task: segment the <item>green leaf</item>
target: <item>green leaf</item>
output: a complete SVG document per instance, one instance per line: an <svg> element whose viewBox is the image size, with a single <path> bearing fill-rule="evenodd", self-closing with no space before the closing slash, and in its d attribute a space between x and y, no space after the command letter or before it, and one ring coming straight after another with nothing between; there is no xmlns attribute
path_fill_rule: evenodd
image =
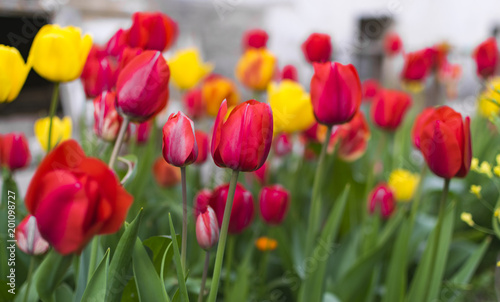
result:
<svg viewBox="0 0 500 302"><path fill-rule="evenodd" d="M137 156L133 155L134 154L130 154L125 156L116 158L127 165L127 172L121 181L122 186L124 186L134 179L137 172L137 163L138 161Z"/></svg>
<svg viewBox="0 0 500 302"><path fill-rule="evenodd" d="M37 291L41 300L45 302L54 300L55 291L63 279L66 272L72 263L73 254L65 256L59 254L53 249L52 249L41 264L37 271L38 272L33 280L35 282Z"/></svg>
<svg viewBox="0 0 500 302"><path fill-rule="evenodd" d="M139 238L137 238L134 248L133 257L133 269L139 300L139 301L144 302L169 301L162 281L156 272L150 258L149 258L148 254Z"/></svg>
<svg viewBox="0 0 500 302"><path fill-rule="evenodd" d="M69 286L67 284L63 283L56 289L55 294L55 301L58 302L64 302L71 301L73 298L73 292ZM81 300L84 301L89 301L87 300Z"/></svg>
<svg viewBox="0 0 500 302"><path fill-rule="evenodd" d="M162 271L162 263L164 263L163 270L165 272L165 268L171 264L174 254L172 241L170 236L153 236L143 241L143 244L149 248L153 253L153 263L156 270L160 275ZM177 241L179 245L181 241L180 235L177 235Z"/></svg>
<svg viewBox="0 0 500 302"><path fill-rule="evenodd" d="M481 244L469 257L466 262L462 265L460 270L450 279L450 283L458 285L465 285L469 283L471 278L473 275L488 248L488 247L491 242L491 237L486 237Z"/></svg>
<svg viewBox="0 0 500 302"><path fill-rule="evenodd" d="M115 252L111 260L109 267L109 271L107 280L106 301L109 302L119 302L124 288L130 278L128 273L129 273L133 250L137 236L143 212L141 209L136 217L128 227L126 227L125 231L120 239Z"/></svg>
<svg viewBox="0 0 500 302"><path fill-rule="evenodd" d="M241 263L237 268L237 277L228 295L234 301L249 301L248 297L249 295L251 283L250 280L252 273L252 265L251 261L254 249L253 248L245 254L245 257ZM265 278L262 275L261 278ZM266 286L266 284L260 286Z"/></svg>
<svg viewBox="0 0 500 302"><path fill-rule="evenodd" d="M173 240L174 254L174 261L176 268L179 285L179 289L180 293L181 301L186 302L190 301L189 300L186 286L184 274L182 266L181 261L178 243L177 240ZM170 227L171 235L172 238L176 237L176 233L173 224L172 219L170 213L169 214L169 223Z"/></svg>
<svg viewBox="0 0 500 302"><path fill-rule="evenodd" d="M81 301L104 301L105 299L107 278L109 265L109 254L110 250L108 249L100 263L94 272L85 290Z"/></svg>

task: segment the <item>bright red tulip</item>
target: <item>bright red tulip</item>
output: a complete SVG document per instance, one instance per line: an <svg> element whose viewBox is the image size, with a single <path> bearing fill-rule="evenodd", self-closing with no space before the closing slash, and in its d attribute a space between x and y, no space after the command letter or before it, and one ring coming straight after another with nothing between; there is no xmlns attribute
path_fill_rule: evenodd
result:
<svg viewBox="0 0 500 302"><path fill-rule="evenodd" d="M376 96L378 92L381 88L380 85L377 80L373 79L366 79L362 84L363 95L363 99L365 100L369 99L370 100Z"/></svg>
<svg viewBox="0 0 500 302"><path fill-rule="evenodd" d="M205 211L201 213L197 216L196 223L196 235L197 241L200 247L205 250L209 250L218 243L219 235L219 226L216 215L213 209L209 206L207 206Z"/></svg>
<svg viewBox="0 0 500 302"><path fill-rule="evenodd" d="M281 74L281 80L283 80L288 79L293 81L298 82L298 73L296 68L292 65L287 65L283 67Z"/></svg>
<svg viewBox="0 0 500 302"><path fill-rule="evenodd" d="M39 255L44 254L48 250L49 246L48 242L44 239L42 237L39 230L37 225L36 218L31 215L27 215L15 229L15 238L17 241L16 243L20 250L29 255Z"/></svg>
<svg viewBox="0 0 500 302"><path fill-rule="evenodd" d="M132 196L122 187L114 172L103 162L95 158L87 157L76 141L69 140L61 143L43 159L30 182L25 199L25 203L28 210L36 218L40 233L60 254L65 255L73 253L80 253L88 242L97 234L109 234L117 232L123 224L133 200Z"/></svg>
<svg viewBox="0 0 500 302"><path fill-rule="evenodd" d="M128 33L128 42L129 46L150 50L165 51L169 49L175 42L178 35L178 28L177 23L168 16L162 13L158 12L151 13L147 12L137 12L133 14L133 23Z"/></svg>
<svg viewBox="0 0 500 302"><path fill-rule="evenodd" d="M189 118L179 111L177 114L172 113L163 128L163 143L162 147L164 160L172 165L179 167L184 167L195 162L198 156L198 146L195 135L194 124Z"/></svg>
<svg viewBox="0 0 500 302"><path fill-rule="evenodd" d="M498 60L499 54L495 38L491 37L477 46L473 53L473 58L475 59L477 68L477 74L483 78L487 78L494 75L497 69Z"/></svg>
<svg viewBox="0 0 500 302"><path fill-rule="evenodd" d="M113 142L117 139L118 133L124 119L120 116L115 108L116 94L115 92L109 92L105 91L93 100L94 110L94 131L96 135L106 141ZM127 130L127 137L130 132L130 126Z"/></svg>
<svg viewBox="0 0 500 302"><path fill-rule="evenodd" d="M198 216L198 215L205 211L206 211L206 209L209 204L212 193L210 190L206 189L201 189L196 195L193 202L193 213L195 220Z"/></svg>
<svg viewBox="0 0 500 302"><path fill-rule="evenodd" d="M421 125L415 131L420 133L416 135L421 138L419 142L420 149L430 169L437 175L444 178L449 179L453 177L465 177L469 171L472 157L472 152L470 130L470 118L466 117L464 122L461 114L446 106L442 106L434 110L424 121L420 121Z"/></svg>
<svg viewBox="0 0 500 302"><path fill-rule="evenodd" d="M251 193L245 189L242 185L238 183L236 189L230 218L228 231L232 234L240 233L249 226L253 219L254 215L254 201ZM209 205L213 208L217 216L220 228L222 224L223 217L226 203L229 189L229 183L215 188L210 199Z"/></svg>
<svg viewBox="0 0 500 302"><path fill-rule="evenodd" d="M168 85L170 74L168 66L160 52L156 51L145 51L132 60L126 66L120 73L117 82L117 97L116 106L118 111L122 114L128 116L133 122L144 122L159 113L167 104L169 94Z"/></svg>
<svg viewBox="0 0 500 302"><path fill-rule="evenodd" d="M227 111L227 104L224 100L219 110L215 123L212 137L211 150L212 157L217 166L245 172L256 170L261 167L266 160L271 147L273 132L273 121L272 110L268 104L258 102L254 100L249 100L235 107L226 119Z"/></svg>
<svg viewBox="0 0 500 302"><path fill-rule="evenodd" d="M276 136L273 142L273 150L276 155L282 157L280 156L285 156L291 152L293 148L293 143L289 134L285 133L281 133Z"/></svg>
<svg viewBox="0 0 500 302"><path fill-rule="evenodd" d="M417 81L419 82L424 80L430 72L432 67L432 59L431 54L428 49L424 49L419 51L405 54L405 60L402 72L400 77L405 81Z"/></svg>
<svg viewBox="0 0 500 302"><path fill-rule="evenodd" d="M156 181L160 187L166 188L170 188L175 186L179 184L181 180L181 170L176 167L166 162L163 158L164 157L160 157L156 159L153 165L153 175Z"/></svg>
<svg viewBox="0 0 500 302"><path fill-rule="evenodd" d="M365 153L371 133L369 126L362 112L358 111L354 117L350 122L334 127L330 141L331 149L336 148L336 152L341 159L348 162L354 161L360 158Z"/></svg>
<svg viewBox="0 0 500 302"><path fill-rule="evenodd" d="M111 89L115 86L117 74L117 67L114 62L107 57L102 55L104 51L93 45L83 69L81 76L83 83L85 92L88 98L94 98L103 92Z"/></svg>
<svg viewBox="0 0 500 302"><path fill-rule="evenodd" d="M319 123L330 126L347 122L352 119L359 108L362 97L361 85L357 71L353 65L343 65L336 62L328 63L314 63L314 74L311 80L311 99L316 119Z"/></svg>
<svg viewBox="0 0 500 302"><path fill-rule="evenodd" d="M391 216L395 209L395 201L394 194L387 184L383 183L377 186L373 189L369 195L368 204L368 209L371 214L373 214L378 211L382 217L382 218L387 219Z"/></svg>
<svg viewBox="0 0 500 302"><path fill-rule="evenodd" d="M200 118L205 115L205 104L202 97L202 89L198 88L194 88L186 93L183 98L184 104L184 108L186 109L187 115L191 118L195 120Z"/></svg>
<svg viewBox="0 0 500 302"><path fill-rule="evenodd" d="M24 134L19 132L14 132L3 135L0 135L0 162L1 166L7 167L11 171L13 171L27 167L31 161L31 155L28 142Z"/></svg>
<svg viewBox="0 0 500 302"><path fill-rule="evenodd" d="M198 156L195 162L195 164L199 165L203 164L206 160L208 156L208 149L209 145L208 140L208 135L204 132L199 130L195 130L195 133L196 141L198 145Z"/></svg>
<svg viewBox="0 0 500 302"><path fill-rule="evenodd" d="M105 47L107 53L112 56L117 57L121 54L123 50L127 45L128 34L128 30L119 29L114 35L110 38Z"/></svg>
<svg viewBox="0 0 500 302"><path fill-rule="evenodd" d="M137 48L125 47L120 54L118 62L119 62L119 66L118 68L120 71L123 70L128 63L143 52L144 50L140 48Z"/></svg>
<svg viewBox="0 0 500 302"><path fill-rule="evenodd" d="M391 32L393 33L388 33L384 38L384 50L386 55L389 56L393 56L397 54L402 51L402 47L403 47L401 39L397 33Z"/></svg>
<svg viewBox="0 0 500 302"><path fill-rule="evenodd" d="M331 39L329 35L325 34L317 33L312 33L302 45L302 50L304 55L306 59L309 63L322 63L330 61L332 50Z"/></svg>
<svg viewBox="0 0 500 302"><path fill-rule="evenodd" d="M136 136L136 140L138 144L142 144L146 143L149 139L151 128L154 127L154 121L150 120L136 125L136 131L135 129Z"/></svg>
<svg viewBox="0 0 500 302"><path fill-rule="evenodd" d="M421 134L421 130L424 124L430 116L434 113L435 109L436 108L430 107L429 108L425 108L416 118L412 129L412 139L414 146L418 149L420 149L420 143L421 139L420 136Z"/></svg>
<svg viewBox="0 0 500 302"><path fill-rule="evenodd" d="M412 103L410 95L406 93L394 90L381 89L373 101L371 107L371 117L374 123L379 127L385 130L393 131L397 129L401 123L405 115Z"/></svg>
<svg viewBox="0 0 500 302"><path fill-rule="evenodd" d="M250 48L266 48L267 42L269 37L268 36L267 32L261 29L252 29L246 31L243 36L242 42L242 46L244 50L246 50Z"/></svg>
<svg viewBox="0 0 500 302"><path fill-rule="evenodd" d="M260 207L260 212L263 219L267 224L276 225L281 224L285 217L289 207L290 199L290 193L280 185L273 185L262 188L260 195L259 201Z"/></svg>

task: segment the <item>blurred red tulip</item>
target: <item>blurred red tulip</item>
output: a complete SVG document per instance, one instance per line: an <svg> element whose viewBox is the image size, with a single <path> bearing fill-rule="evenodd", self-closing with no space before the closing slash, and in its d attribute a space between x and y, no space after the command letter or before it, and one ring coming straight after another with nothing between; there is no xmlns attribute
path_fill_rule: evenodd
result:
<svg viewBox="0 0 500 302"><path fill-rule="evenodd" d="M95 158L87 157L76 141L69 140L61 143L43 159L30 182L25 199L25 204L29 212L36 217L40 233L60 254L65 255L73 253L80 253L88 242L97 234L109 234L117 232L123 224L133 200L132 196L122 187L114 172L102 161Z"/></svg>
<svg viewBox="0 0 500 302"><path fill-rule="evenodd" d="M193 202L193 214L195 219L197 218L200 213L204 212L209 204L210 200L212 194L210 190L206 189L201 189L196 195Z"/></svg>
<svg viewBox="0 0 500 302"><path fill-rule="evenodd" d="M107 53L112 56L117 57L121 54L123 50L127 45L128 34L128 30L119 29L108 41L105 47Z"/></svg>
<svg viewBox="0 0 500 302"><path fill-rule="evenodd" d="M267 224L273 225L277 225L281 224L285 217L289 207L290 199L290 192L285 189L280 185L265 186L261 191L259 200L260 208L260 212L263 219Z"/></svg>
<svg viewBox="0 0 500 302"><path fill-rule="evenodd" d="M0 135L0 165L7 168L12 172L26 167L30 164L31 160L31 155L28 142L24 134L20 132L14 132L3 135Z"/></svg>
<svg viewBox="0 0 500 302"><path fill-rule="evenodd" d="M267 32L261 29L250 29L252 30L248 30L243 34L242 45L244 51L245 51L250 48L266 48L267 42L269 37L268 36Z"/></svg>
<svg viewBox="0 0 500 302"><path fill-rule="evenodd" d="M298 73L296 68L292 65L285 65L282 70L281 75L281 80L286 80L286 79L298 82Z"/></svg>
<svg viewBox="0 0 500 302"><path fill-rule="evenodd" d="M137 12L132 15L133 23L128 34L128 45L132 47L138 47L143 49L160 51L162 52L168 50L176 41L178 34L178 28L177 23L168 16L159 12Z"/></svg>
<svg viewBox="0 0 500 302"><path fill-rule="evenodd" d="M377 80L373 79L366 79L362 84L363 96L363 100L370 100L376 96L378 92L381 88L380 85Z"/></svg>
<svg viewBox="0 0 500 302"><path fill-rule="evenodd" d="M260 168L252 172L253 175L257 181L260 185L265 185L267 181L268 174L268 170L269 166L267 162L265 162Z"/></svg>
<svg viewBox="0 0 500 302"><path fill-rule="evenodd" d="M212 157L217 166L245 172L256 170L262 166L266 160L271 147L273 132L273 118L271 109L268 104L258 102L254 100L249 100L235 107L226 119L227 111L227 104L224 100L219 110L215 123L212 137L211 150Z"/></svg>
<svg viewBox="0 0 500 302"><path fill-rule="evenodd" d="M477 46L473 53L473 58L475 59L477 68L477 74L485 79L494 75L497 69L498 59L499 54L498 52L497 43L495 38L491 37Z"/></svg>
<svg viewBox="0 0 500 302"><path fill-rule="evenodd" d="M202 90L199 88L195 88L190 90L185 94L183 98L184 106L189 117L195 120L200 118L204 116L205 112L205 104L202 98Z"/></svg>
<svg viewBox="0 0 500 302"><path fill-rule="evenodd" d="M123 119L118 113L115 108L116 94L115 92L111 92L105 91L93 100L94 110L94 131L96 135L106 141L110 142L114 142L118 135L119 130L123 121ZM127 137L130 132L130 126L127 130Z"/></svg>
<svg viewBox="0 0 500 302"><path fill-rule="evenodd" d="M430 53L428 49L425 49L414 52L405 54L405 59L404 66L402 71L401 78L405 81L415 81L419 82L424 80L431 71L432 63L432 53Z"/></svg>
<svg viewBox="0 0 500 302"><path fill-rule="evenodd" d="M119 68L118 66L119 71L123 70L128 63L143 52L143 49L139 48L137 48L125 47L121 53L120 54L118 62L119 62Z"/></svg>
<svg viewBox="0 0 500 302"><path fill-rule="evenodd" d="M208 149L209 145L208 140L208 135L204 132L199 130L195 130L195 134L196 140L198 147L198 156L195 162L195 164L199 165L203 164L206 160L208 156Z"/></svg>
<svg viewBox="0 0 500 302"><path fill-rule="evenodd" d="M144 122L159 113L167 104L169 94L168 85L170 74L168 66L160 52L156 51L145 51L132 60L127 65L120 73L117 82L117 97L116 106L118 111L122 114L129 117L133 122Z"/></svg>
<svg viewBox="0 0 500 302"><path fill-rule="evenodd" d="M176 167L166 162L162 157L158 157L155 161L153 165L153 175L156 181L160 187L166 188L170 188L175 186L180 183L181 179L181 171Z"/></svg>
<svg viewBox="0 0 500 302"><path fill-rule="evenodd" d="M394 194L387 184L383 183L377 186L373 189L369 195L368 204L368 211L372 214L379 212L383 219L387 219L391 216L395 209L395 201Z"/></svg>
<svg viewBox="0 0 500 302"><path fill-rule="evenodd" d="M386 55L389 56L393 56L401 52L402 50L403 45L401 39L397 33L393 32L386 34L384 38L384 50Z"/></svg>
<svg viewBox="0 0 500 302"><path fill-rule="evenodd" d="M420 145L421 137L420 139L421 131L421 130L424 124L427 120L434 112L435 108L431 107L427 108L426 108L416 117L412 130L412 139L414 146L418 149L420 149Z"/></svg>
<svg viewBox="0 0 500 302"><path fill-rule="evenodd" d="M311 99L316 119L319 123L330 126L347 122L352 119L359 108L362 97L361 84L355 67L351 64L345 65L336 62L328 63L314 63L314 74L311 80Z"/></svg>
<svg viewBox="0 0 500 302"><path fill-rule="evenodd" d="M333 148L337 148L336 152L341 159L348 162L354 161L360 158L365 153L371 133L370 132L369 126L362 112L358 111L354 117L350 122L334 127L330 141L329 152L333 151Z"/></svg>
<svg viewBox="0 0 500 302"><path fill-rule="evenodd" d="M154 121L150 120L136 125L136 131L135 129L136 136L136 140L138 144L142 144L146 143L149 139L151 128L155 126Z"/></svg>
<svg viewBox="0 0 500 302"><path fill-rule="evenodd" d="M218 243L219 235L219 226L216 215L213 209L209 206L207 206L204 212L199 214L196 219L196 235L197 241L200 247L205 250L209 250Z"/></svg>
<svg viewBox="0 0 500 302"><path fill-rule="evenodd" d="M315 122L310 128L302 132L301 135L302 139L307 142L311 142L316 143L320 141L319 132L318 127L319 129L320 125L319 123Z"/></svg>
<svg viewBox="0 0 500 302"><path fill-rule="evenodd" d="M45 253L49 249L49 245L47 241L43 239L41 235L37 225L36 218L32 215L28 215L22 220L15 230L15 237L18 248L28 255L40 255Z"/></svg>
<svg viewBox="0 0 500 302"><path fill-rule="evenodd" d="M405 115L412 103L410 95L406 93L394 90L381 89L373 101L371 107L371 117L374 123L379 127L385 130L393 131L397 129L401 123Z"/></svg>
<svg viewBox="0 0 500 302"><path fill-rule="evenodd" d="M84 86L84 90L88 98L93 98L105 91L110 90L115 86L117 74L117 68L114 62L108 58L102 50L95 45L94 44L88 56L82 72L81 77Z"/></svg>
<svg viewBox="0 0 500 302"><path fill-rule="evenodd" d="M242 185L238 183L236 189L229 224L229 233L234 234L240 233L250 225L254 216L254 201L251 193L245 189ZM223 217L226 203L229 189L229 184L224 184L214 189L209 204L214 210L217 216L220 228L222 224Z"/></svg>
<svg viewBox="0 0 500 302"><path fill-rule="evenodd" d="M281 156L285 156L291 152L293 147L293 143L289 134L285 133L277 134L273 141L273 150L276 156L281 157Z"/></svg>
<svg viewBox="0 0 500 302"><path fill-rule="evenodd" d="M302 45L302 50L304 55L306 59L309 63L322 63L330 61L332 50L331 39L329 35L325 34L317 33L312 33Z"/></svg>
<svg viewBox="0 0 500 302"><path fill-rule="evenodd" d="M184 167L195 162L198 156L198 146L195 135L194 124L189 118L179 111L177 114L172 113L163 128L163 142L162 147L164 160L172 165L179 167Z"/></svg>

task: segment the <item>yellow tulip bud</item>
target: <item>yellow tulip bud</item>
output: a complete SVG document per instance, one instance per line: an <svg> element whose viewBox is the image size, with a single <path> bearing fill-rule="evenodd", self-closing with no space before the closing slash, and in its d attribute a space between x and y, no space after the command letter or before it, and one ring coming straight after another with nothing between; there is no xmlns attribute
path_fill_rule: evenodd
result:
<svg viewBox="0 0 500 302"><path fill-rule="evenodd" d="M255 244L258 250L259 249L261 251L271 251L276 249L277 247L277 241L271 238L265 237L260 237L256 240Z"/></svg>
<svg viewBox="0 0 500 302"><path fill-rule="evenodd" d="M19 52L16 48L3 45L0 45L0 103L13 101L18 95L25 82L25 81L30 69L29 65L25 64L24 60Z"/></svg>
<svg viewBox="0 0 500 302"><path fill-rule="evenodd" d="M61 121L58 116L53 116L53 121L51 137L51 150L59 143L71 138L72 128L72 122L70 117L64 117ZM35 122L34 129L35 134L40 144L45 151L49 150L48 149L48 135L50 119L49 117L39 119Z"/></svg>
<svg viewBox="0 0 500 302"><path fill-rule="evenodd" d="M482 187L479 185L471 185L470 189L470 193L475 194L477 198L481 198L481 191Z"/></svg>
<svg viewBox="0 0 500 302"><path fill-rule="evenodd" d="M500 106L497 104L500 104L500 77L496 77L491 80L488 84L488 89L479 96L478 103L478 110L481 115L487 118L493 115L498 115L500 112Z"/></svg>
<svg viewBox="0 0 500 302"><path fill-rule="evenodd" d="M174 55L168 62L173 83L180 89L186 90L194 87L209 73L213 70L213 64L209 63L204 63L201 59L197 49L191 48L177 51Z"/></svg>
<svg viewBox="0 0 500 302"><path fill-rule="evenodd" d="M285 132L290 133L306 130L312 126L315 120L312 105L309 94L305 92L301 85L291 80L282 80L279 84L271 83L268 88L268 94L269 102L273 112L274 130L275 133Z"/></svg>
<svg viewBox="0 0 500 302"><path fill-rule="evenodd" d="M253 90L260 91L265 90L271 81L275 71L276 65L276 59L273 54L264 48L256 49L250 47L242 56L238 62L236 68L236 76L239 81L248 88Z"/></svg>
<svg viewBox="0 0 500 302"><path fill-rule="evenodd" d="M57 25L48 24L42 27L36 35L32 45L28 59L28 63L32 65L34 70L41 76L53 82L66 82L75 80L80 76L92 45L92 37L86 33L82 38L80 29L76 27L70 26L62 28Z"/></svg>
<svg viewBox="0 0 500 302"><path fill-rule="evenodd" d="M397 169L392 171L390 175L388 180L388 184L395 194L396 200L405 202L410 201L413 197L418 184L420 180L420 175L412 173L410 171L402 169Z"/></svg>
<svg viewBox="0 0 500 302"><path fill-rule="evenodd" d="M470 213L464 212L462 212L460 217L462 221L466 223L470 226L473 227L475 224Z"/></svg>

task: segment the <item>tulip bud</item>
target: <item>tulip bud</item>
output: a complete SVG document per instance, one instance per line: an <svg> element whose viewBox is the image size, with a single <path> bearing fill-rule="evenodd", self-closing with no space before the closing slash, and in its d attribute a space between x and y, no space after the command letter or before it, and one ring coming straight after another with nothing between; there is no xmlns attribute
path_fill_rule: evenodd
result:
<svg viewBox="0 0 500 302"><path fill-rule="evenodd" d="M120 28L108 41L105 46L105 49L108 54L112 56L117 57L121 54L123 50L127 45L128 30L124 30Z"/></svg>
<svg viewBox="0 0 500 302"><path fill-rule="evenodd" d="M195 162L196 165L200 165L204 163L206 161L208 154L208 135L204 132L199 130L195 130L195 136L198 147L198 156Z"/></svg>
<svg viewBox="0 0 500 302"><path fill-rule="evenodd" d="M202 97L202 102L206 108L206 112L211 116L217 116L218 111L223 101L226 100L229 107L236 106L239 102L240 97L236 86L234 82L230 79L216 74L212 74L203 81L201 89Z"/></svg>
<svg viewBox="0 0 500 302"><path fill-rule="evenodd" d="M212 71L214 67L213 64L203 62L197 49L191 48L177 51L169 61L169 66L173 82L175 86L182 90L187 90L194 87L207 75Z"/></svg>
<svg viewBox="0 0 500 302"><path fill-rule="evenodd" d="M495 38L491 37L477 46L473 53L473 58L475 59L477 68L477 74L483 78L487 78L494 75L496 71L497 67L498 57L499 55L497 45Z"/></svg>
<svg viewBox="0 0 500 302"><path fill-rule="evenodd" d="M168 89L168 83L170 74L168 65L159 51L145 51L132 60L126 66L120 73L117 82L117 98L116 105L118 112L128 117L135 122L144 122L159 113L167 104L169 92Z"/></svg>
<svg viewBox="0 0 500 302"><path fill-rule="evenodd" d="M105 91L99 96L95 98L93 102L94 108L94 131L96 135L106 141L110 142L114 142L118 135L119 130L123 121L123 119L118 113L115 108L116 94L115 92L109 92ZM130 131L130 128L127 129L127 135Z"/></svg>
<svg viewBox="0 0 500 302"><path fill-rule="evenodd" d="M193 203L194 207L193 208L193 214L195 219L197 218L199 214L206 211L206 209L209 204L212 193L209 189L201 189L195 196Z"/></svg>
<svg viewBox="0 0 500 302"><path fill-rule="evenodd" d="M151 129L153 127L155 127L154 122L155 121L150 120L136 125L136 140L138 144L143 144L147 142L149 138Z"/></svg>
<svg viewBox="0 0 500 302"><path fill-rule="evenodd" d="M385 184L379 184L370 192L368 202L368 208L371 215L377 211L381 214L382 218L387 219L391 216L395 209L394 195L390 188Z"/></svg>
<svg viewBox="0 0 500 302"><path fill-rule="evenodd" d="M242 46L245 51L251 48L259 49L260 48L266 48L266 45L269 37L268 36L267 32L261 29L251 29L253 30L248 30L244 33L242 41Z"/></svg>
<svg viewBox="0 0 500 302"><path fill-rule="evenodd" d="M156 181L160 187L166 188L170 188L175 186L180 183L181 179L181 170L176 167L167 163L161 156L154 162L153 169L153 175Z"/></svg>
<svg viewBox="0 0 500 302"><path fill-rule="evenodd" d="M247 50L242 56L238 62L236 68L236 77L241 83L249 89L259 91L265 90L273 78L276 66L276 58L271 52L264 48L256 49L252 48Z"/></svg>
<svg viewBox="0 0 500 302"><path fill-rule="evenodd" d="M252 194L248 191L240 184L237 183L229 224L229 233L234 234L240 233L249 226L253 219L254 213L254 204ZM221 226L224 214L229 188L229 183L215 188L211 197L209 204L215 212L219 223L219 227Z"/></svg>
<svg viewBox="0 0 500 302"><path fill-rule="evenodd" d="M168 50L176 41L178 34L178 24L168 16L159 12L137 12L132 15L133 21L132 25L130 28L127 37L128 45L132 47L136 47L149 50L164 51Z"/></svg>
<svg viewBox="0 0 500 302"><path fill-rule="evenodd" d="M384 50L386 55L389 56L393 56L397 54L402 51L402 43L401 39L397 33L392 32L385 35L384 40Z"/></svg>
<svg viewBox="0 0 500 302"><path fill-rule="evenodd" d="M405 115L412 103L410 96L406 93L394 90L382 89L373 100L371 108L371 116L374 123L378 126L385 130L393 131L397 129L401 123Z"/></svg>
<svg viewBox="0 0 500 302"><path fill-rule="evenodd" d="M281 74L281 80L290 80L295 82L299 82L298 77L298 73L296 68L292 65L287 65L283 67Z"/></svg>
<svg viewBox="0 0 500 302"><path fill-rule="evenodd" d="M375 97L380 90L379 84L377 80L373 79L367 79L362 83L363 97L364 100L371 99Z"/></svg>
<svg viewBox="0 0 500 302"><path fill-rule="evenodd" d="M260 205L260 212L263 219L266 223L273 225L277 225L281 224L285 217L289 207L290 199L290 193L280 185L273 185L262 188L259 201Z"/></svg>
<svg viewBox="0 0 500 302"><path fill-rule="evenodd" d="M249 100L235 107L226 119L227 109L227 104L225 100L221 106L215 122L212 138L211 149L212 157L217 166L245 172L254 171L261 167L266 160L269 153L272 141L273 131L273 118L271 109L269 105L252 100Z"/></svg>
<svg viewBox="0 0 500 302"><path fill-rule="evenodd" d="M184 167L195 162L198 156L198 147L195 135L194 126L193 122L180 111L176 114L172 113L163 128L163 143L162 147L164 160L172 165L179 167Z"/></svg>
<svg viewBox="0 0 500 302"><path fill-rule="evenodd" d="M218 243L219 235L219 227L216 214L213 209L209 206L207 206L206 210L198 215L196 222L196 236L198 243L201 248L205 250L209 250Z"/></svg>
<svg viewBox="0 0 500 302"><path fill-rule="evenodd" d="M26 137L23 133L17 133L15 132L0 136L0 162L1 166L7 167L12 172L19 169L26 167L30 164L31 160L31 155Z"/></svg>
<svg viewBox="0 0 500 302"><path fill-rule="evenodd" d="M432 62L426 49L406 54L404 60L404 64L402 72L401 77L403 81L412 83L416 83L420 85L430 72L432 66Z"/></svg>
<svg viewBox="0 0 500 302"><path fill-rule="evenodd" d="M328 62L314 64L314 74L311 81L311 99L316 119L319 123L330 126L347 122L353 118L360 105L362 97L361 85L357 71L353 65L343 65L336 62L332 63Z"/></svg>
<svg viewBox="0 0 500 302"><path fill-rule="evenodd" d="M341 159L348 162L354 161L360 158L365 152L367 148L369 137L370 139L370 128L362 112L358 111L352 120L347 123L334 127L330 141L328 151L331 152L336 148L336 152Z"/></svg>
<svg viewBox="0 0 500 302"><path fill-rule="evenodd" d="M184 102L184 107L186 110L187 114L191 119L196 120L202 117L205 113L205 104L202 98L202 90L199 88L195 88L191 90L184 94L183 100Z"/></svg>
<svg viewBox="0 0 500 302"><path fill-rule="evenodd" d="M81 75L81 78L83 82L85 92L88 98L94 98L101 94L102 92L110 90L115 86L117 73L117 68L113 62L107 57L103 55L103 51L94 45L90 52Z"/></svg>
<svg viewBox="0 0 500 302"><path fill-rule="evenodd" d="M329 35L325 34L317 33L312 33L302 45L302 50L306 59L310 63L322 63L330 61L331 54L332 50L331 39Z"/></svg>
<svg viewBox="0 0 500 302"><path fill-rule="evenodd" d="M0 103L13 101L17 97L23 86L27 77L31 67L25 63L23 58L16 48L3 45L0 44L0 73L2 77L0 81Z"/></svg>
<svg viewBox="0 0 500 302"><path fill-rule="evenodd" d="M282 157L280 156L285 156L291 152L293 148L293 143L291 140L291 136L285 133L281 133L275 137L273 145L273 150L276 155L277 156Z"/></svg>
<svg viewBox="0 0 500 302"><path fill-rule="evenodd" d="M37 225L36 218L31 215L27 215L15 229L15 237L17 241L16 243L20 250L29 255L39 255L44 254L48 250L49 246L48 242L42 238L39 230Z"/></svg>

